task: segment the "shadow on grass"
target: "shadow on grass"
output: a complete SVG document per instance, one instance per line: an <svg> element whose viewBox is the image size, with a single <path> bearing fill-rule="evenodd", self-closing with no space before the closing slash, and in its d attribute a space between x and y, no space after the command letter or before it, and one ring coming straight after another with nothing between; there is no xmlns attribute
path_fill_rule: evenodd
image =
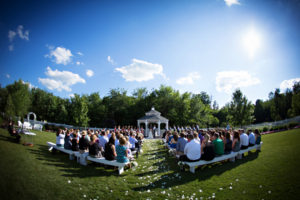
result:
<svg viewBox="0 0 300 200"><path fill-rule="evenodd" d="M40 160L42 164L49 166L52 166L63 172L65 172L62 176L69 177L88 178L88 177L111 176L120 176L122 177L124 175L118 175L118 171L108 167L101 165L97 163L88 163L88 165L87 166L83 166L76 162L76 158L75 160L69 160L69 155L58 151L54 153L53 152L49 152L48 148L49 147L45 145L41 145L37 144L37 149L27 149L30 153L35 155L37 160Z"/></svg>
<svg viewBox="0 0 300 200"><path fill-rule="evenodd" d="M249 152L247 156L240 160L236 160L235 162L231 162L227 161L223 163L219 162L208 165L203 166L196 168L195 174L193 174L187 170L183 172L180 171L176 161L170 157L166 159L167 161L167 165L172 173L168 173L167 175L163 175L159 180L154 181L148 185L134 188L133 190L138 191L144 191L149 189L162 188L167 188L186 184L195 180L202 181L209 179L213 176L218 176L235 168L246 163L256 159L259 155L259 150L254 152ZM159 168L158 170L136 174L136 176L152 175L163 172ZM160 163L155 163L152 165L160 165Z"/></svg>

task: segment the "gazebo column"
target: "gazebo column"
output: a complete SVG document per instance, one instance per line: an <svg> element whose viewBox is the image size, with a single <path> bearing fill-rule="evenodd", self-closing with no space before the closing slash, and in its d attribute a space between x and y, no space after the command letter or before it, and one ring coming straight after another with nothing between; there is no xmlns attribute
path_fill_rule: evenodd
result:
<svg viewBox="0 0 300 200"><path fill-rule="evenodd" d="M160 137L160 126L161 122L159 120L158 122L158 134Z"/></svg>
<svg viewBox="0 0 300 200"><path fill-rule="evenodd" d="M140 121L138 119L138 129L140 129Z"/></svg>
<svg viewBox="0 0 300 200"><path fill-rule="evenodd" d="M166 130L168 130L168 120L166 123Z"/></svg>
<svg viewBox="0 0 300 200"><path fill-rule="evenodd" d="M145 124L145 137L149 136L148 135L148 121L146 119Z"/></svg>

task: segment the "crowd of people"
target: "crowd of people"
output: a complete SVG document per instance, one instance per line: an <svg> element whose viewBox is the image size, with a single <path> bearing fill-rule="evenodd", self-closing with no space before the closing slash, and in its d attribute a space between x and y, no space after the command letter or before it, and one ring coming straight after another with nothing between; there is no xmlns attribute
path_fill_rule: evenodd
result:
<svg viewBox="0 0 300 200"><path fill-rule="evenodd" d="M176 154L180 161L195 162L200 160L204 160L209 161L213 159L217 156L221 156L225 154L230 154L233 150L233 152L237 152L241 150L246 149L250 146L253 146L261 143L261 136L260 132L256 129L253 131L248 129L247 134L244 129L236 130L228 130L224 129L203 131L201 130L197 131L189 129L191 130L182 130L178 133L177 131L167 131L164 135L165 140L168 145L172 151Z"/></svg>
<svg viewBox="0 0 300 200"><path fill-rule="evenodd" d="M88 129L83 131L71 129L58 129L56 136L56 145L59 147L63 147L66 149L74 151L79 151L81 154L86 153L93 157L98 158L104 157L107 160L115 160L121 163L126 163L134 159L133 151L137 158L140 153L143 139L143 134L138 131L130 129L100 130L92 130Z"/></svg>

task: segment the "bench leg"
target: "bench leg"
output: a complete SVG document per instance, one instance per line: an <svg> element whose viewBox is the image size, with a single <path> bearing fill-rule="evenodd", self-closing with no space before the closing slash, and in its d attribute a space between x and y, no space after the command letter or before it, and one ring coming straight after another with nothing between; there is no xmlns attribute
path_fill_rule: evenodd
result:
<svg viewBox="0 0 300 200"><path fill-rule="evenodd" d="M80 163L81 165L85 165L86 167L87 164L86 157L82 155L80 157Z"/></svg>
<svg viewBox="0 0 300 200"><path fill-rule="evenodd" d="M53 147L52 145L49 149L49 151L52 151Z"/></svg>
<svg viewBox="0 0 300 200"><path fill-rule="evenodd" d="M70 160L74 160L74 154L69 154L69 158Z"/></svg>
<svg viewBox="0 0 300 200"><path fill-rule="evenodd" d="M123 173L124 171L124 166L122 167L118 167L119 175Z"/></svg>
<svg viewBox="0 0 300 200"><path fill-rule="evenodd" d="M195 167L190 167L190 171L191 173L195 173Z"/></svg>
<svg viewBox="0 0 300 200"><path fill-rule="evenodd" d="M237 157L237 159L242 159L242 154L238 154Z"/></svg>
<svg viewBox="0 0 300 200"><path fill-rule="evenodd" d="M257 151L261 151L261 145L258 145L256 149Z"/></svg>

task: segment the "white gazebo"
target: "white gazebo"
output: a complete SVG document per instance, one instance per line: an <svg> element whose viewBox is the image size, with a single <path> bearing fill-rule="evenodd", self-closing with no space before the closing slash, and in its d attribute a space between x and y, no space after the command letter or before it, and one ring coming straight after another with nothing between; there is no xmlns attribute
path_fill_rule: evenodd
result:
<svg viewBox="0 0 300 200"><path fill-rule="evenodd" d="M167 130L168 128L168 122L169 120L162 116L160 112L156 111L154 107L152 107L151 111L145 113L145 116L137 120L138 128L140 128L141 123L144 123L145 125L145 134L148 135L148 128L149 124L154 123L158 125L158 134L160 137L160 127L161 123L165 123L166 127Z"/></svg>

